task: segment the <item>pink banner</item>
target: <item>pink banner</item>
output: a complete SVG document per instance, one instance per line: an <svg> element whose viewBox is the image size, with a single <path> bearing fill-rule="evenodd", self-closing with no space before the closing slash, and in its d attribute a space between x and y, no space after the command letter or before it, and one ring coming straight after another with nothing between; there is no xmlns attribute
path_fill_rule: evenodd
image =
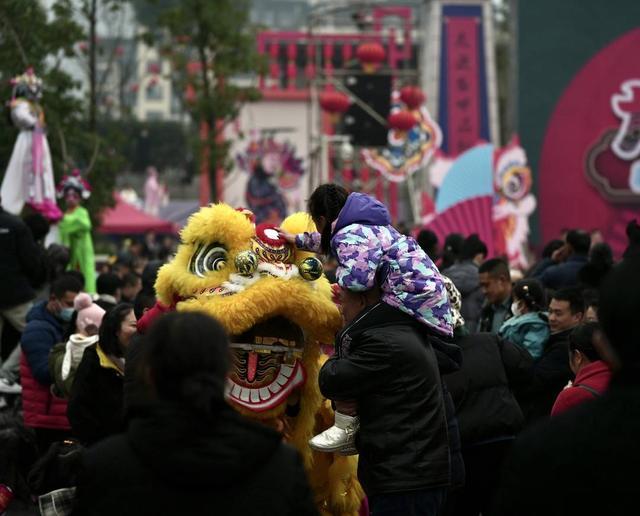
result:
<svg viewBox="0 0 640 516"><path fill-rule="evenodd" d="M449 120L447 137L449 153L456 156L481 140L480 113L479 65L478 58L478 27L480 20L475 17L451 17L446 20L447 34L447 61L448 119Z"/></svg>

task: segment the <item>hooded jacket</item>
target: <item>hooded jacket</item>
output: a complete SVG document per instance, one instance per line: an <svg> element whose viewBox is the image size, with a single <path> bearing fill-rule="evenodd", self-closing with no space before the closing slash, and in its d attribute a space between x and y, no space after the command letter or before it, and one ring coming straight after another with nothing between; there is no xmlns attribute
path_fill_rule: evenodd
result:
<svg viewBox="0 0 640 516"><path fill-rule="evenodd" d="M184 516L211 514L265 516L277 515L308 516L317 514L299 455L294 449L282 443L281 436L273 430L240 416L222 401L210 418L193 413L189 409L172 404L149 405L144 412L138 412L126 433L111 437L88 450L85 454L77 492L79 504L73 516L88 515L155 516L161 514L172 514Z"/></svg>
<svg viewBox="0 0 640 516"><path fill-rule="evenodd" d="M51 391L52 379L49 372L49 355L54 346L63 339L63 330L62 323L46 309L47 301L35 304L27 316L27 325L22 335L21 342L22 353L20 367L22 387L23 410L25 426L31 427L68 430L69 425L66 415L67 405L66 400L54 396Z"/></svg>
<svg viewBox="0 0 640 516"><path fill-rule="evenodd" d="M450 278L460 293L462 298L461 314L465 321L465 326L474 333L477 328L485 297L480 286L479 279L479 267L471 260L467 260L456 263L441 273Z"/></svg>
<svg viewBox="0 0 640 516"><path fill-rule="evenodd" d="M323 366L319 375L320 390L325 397L335 400L356 399L360 426L355 443L359 453L358 478L368 496L432 488L449 485L451 477L447 423L437 358L430 344L421 335L422 326L407 314L381 302L366 309L341 331L337 338L336 352Z"/></svg>
<svg viewBox="0 0 640 516"><path fill-rule="evenodd" d="M552 409L551 414L553 416L586 402L591 401L602 396L607 390L611 379L612 373L610 368L603 360L596 360L582 368L578 373L572 385L564 389L558 396Z"/></svg>
<svg viewBox="0 0 640 516"><path fill-rule="evenodd" d="M331 249L338 262L336 280L341 287L354 291L366 291L378 284L382 291L382 300L387 304L402 310L438 333L449 336L453 334L453 322L446 290L440 273L435 265L413 238L401 234L391 226L391 219L388 211L384 205L372 197L361 193L351 193L332 227ZM318 252L320 239L318 234L303 233L296 238L296 247Z"/></svg>
<svg viewBox="0 0 640 516"><path fill-rule="evenodd" d="M550 333L547 315L540 312L532 312L518 316L515 316L505 321L497 334L502 338L525 348L530 354L535 359L539 358L542 354L545 345L549 337Z"/></svg>

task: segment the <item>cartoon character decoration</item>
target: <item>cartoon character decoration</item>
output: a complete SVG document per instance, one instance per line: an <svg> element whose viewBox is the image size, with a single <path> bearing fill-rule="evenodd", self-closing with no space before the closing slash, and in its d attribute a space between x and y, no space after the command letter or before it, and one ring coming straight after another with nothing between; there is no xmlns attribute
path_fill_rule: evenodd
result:
<svg viewBox="0 0 640 516"><path fill-rule="evenodd" d="M391 128L388 133L388 146L380 150L374 149L362 149L362 156L366 164L371 168L377 171L390 181L397 182L403 182L413 174L427 165L436 149L440 147L442 140L442 134L439 126L432 118L424 104L425 96L416 96L415 90L411 96L404 87L402 92L393 92L391 115L404 109L409 110L414 116L417 122L408 131L401 128Z"/></svg>
<svg viewBox="0 0 640 516"><path fill-rule="evenodd" d="M59 224L59 231L62 244L69 248L70 252L69 268L80 271L84 276L85 282L85 291L89 293L96 293L95 262L94 251L91 233L92 225L89 213L80 203L84 200L90 199L91 191L90 185L82 177L79 170L75 169L71 174L64 176L58 186L57 192L59 197L64 199L66 206L65 214Z"/></svg>
<svg viewBox="0 0 640 516"><path fill-rule="evenodd" d="M520 145L518 137L514 136L506 147L499 148L487 143L480 143L452 159L439 151L430 168L430 180L433 187L437 189L434 200L425 199L422 206L428 209L423 214L423 222L442 239L452 232L458 232L464 235L476 234L486 243L489 256L507 256L511 267L523 270L528 267L527 246L529 231L528 219L536 208L536 200L531 192L532 178L524 149Z"/></svg>
<svg viewBox="0 0 640 516"><path fill-rule="evenodd" d="M55 225L63 215L55 202L55 191L53 171L50 151L45 132L45 122L44 113L39 103L42 97L42 80L36 76L31 67L22 74L10 80L13 87L11 100L9 104L12 122L20 131L4 176L0 192L3 207L11 213L19 214L25 205L42 215Z"/></svg>
<svg viewBox="0 0 640 516"><path fill-rule="evenodd" d="M618 127L607 130L591 149L587 161L587 176L607 200L615 202L640 202L640 78L625 80L620 86L620 90L611 96L611 110L619 121Z"/></svg>
<svg viewBox="0 0 640 516"><path fill-rule="evenodd" d="M320 346L331 342L341 323L339 312L332 300L330 285L322 273L319 262L311 253L299 251L281 239L275 226L267 224L255 226L253 214L247 210L235 210L224 203L202 208L192 216L181 234L182 242L174 259L160 270L156 288L160 301L181 311L202 311L218 318L231 337L233 357L232 368L227 381L227 399L238 411L281 432L285 440L297 448L303 457L321 514L357 515L364 493L356 480L356 458L314 453L307 444L310 437L332 425L331 409L319 392L317 377L322 358ZM312 230L308 215L298 213L288 217L281 225L285 231L295 233Z"/></svg>
<svg viewBox="0 0 640 516"><path fill-rule="evenodd" d="M509 262L512 267L522 270L528 269L527 246L530 229L528 220L536 208L536 198L531 194L532 180L531 170L527 165L527 157L516 135L506 147L496 149L493 160L493 173L495 196L493 207L493 217L495 237L494 241L496 254L507 256Z"/></svg>
<svg viewBox="0 0 640 516"><path fill-rule="evenodd" d="M239 167L251 175L246 190L246 201L249 209L253 211L258 223L267 222L276 223L287 216L287 205L298 204L299 200L294 198L304 171L302 159L297 157L295 146L288 142L280 143L270 136L251 140L243 153L239 153L236 158Z"/></svg>

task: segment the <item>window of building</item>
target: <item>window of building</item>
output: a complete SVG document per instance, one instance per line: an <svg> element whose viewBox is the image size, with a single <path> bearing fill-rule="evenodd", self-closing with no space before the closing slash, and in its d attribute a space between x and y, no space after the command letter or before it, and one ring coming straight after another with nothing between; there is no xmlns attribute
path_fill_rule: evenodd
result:
<svg viewBox="0 0 640 516"><path fill-rule="evenodd" d="M146 120L149 121L155 121L162 120L164 119L164 115L162 112L158 111L147 111L146 114Z"/></svg>

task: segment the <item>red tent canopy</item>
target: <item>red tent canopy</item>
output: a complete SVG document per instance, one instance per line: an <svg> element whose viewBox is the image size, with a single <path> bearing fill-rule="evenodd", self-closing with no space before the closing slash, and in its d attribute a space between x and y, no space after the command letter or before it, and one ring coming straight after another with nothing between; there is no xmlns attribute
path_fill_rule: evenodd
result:
<svg viewBox="0 0 640 516"><path fill-rule="evenodd" d="M116 196L116 204L113 208L109 208L104 211L102 217L102 223L98 230L101 234L140 234L152 231L159 233L177 233L177 229L173 223L148 214L129 204Z"/></svg>

